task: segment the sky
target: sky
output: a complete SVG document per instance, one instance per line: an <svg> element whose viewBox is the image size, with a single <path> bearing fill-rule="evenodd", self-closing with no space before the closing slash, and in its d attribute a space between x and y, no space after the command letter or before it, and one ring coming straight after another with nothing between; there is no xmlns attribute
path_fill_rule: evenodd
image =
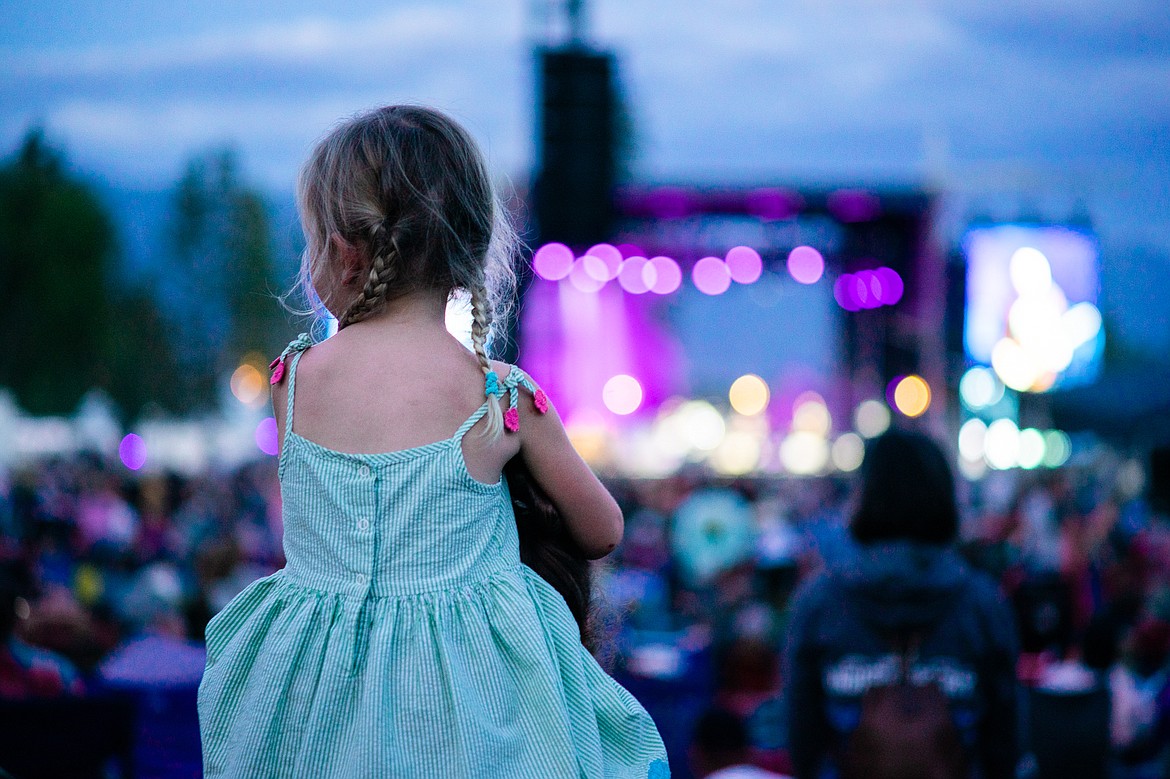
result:
<svg viewBox="0 0 1170 779"><path fill-rule="evenodd" d="M1163 0L1029 0L1025 4L985 0L728 0L699 3L593 0L586 11L591 43L616 52L634 129L632 176L642 182L929 186L947 194L942 218L958 225L976 213L1005 218L1034 215L1057 220L1086 212L1102 237L1104 293L1118 316L1148 330L1155 346L1170 348L1167 308L1149 290L1170 281L1170 11ZM270 192L287 195L312 142L341 117L380 103L408 101L437 105L466 123L484 147L498 176L526 182L533 163L534 44L556 38L549 11L558 3L479 0L333 3L303 0L195 0L182 4L140 0L6 0L0 20L0 152L13 149L31 126L43 126L79 166L118 188L164 188L176 179L190 154L227 142L239 148L248 176Z"/></svg>

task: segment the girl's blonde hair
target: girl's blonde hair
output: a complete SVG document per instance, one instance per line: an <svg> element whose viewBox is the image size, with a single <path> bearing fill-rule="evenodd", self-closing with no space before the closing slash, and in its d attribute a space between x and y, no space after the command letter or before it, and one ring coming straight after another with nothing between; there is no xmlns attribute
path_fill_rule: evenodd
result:
<svg viewBox="0 0 1170 779"><path fill-rule="evenodd" d="M395 299L417 291L433 290L451 296L462 289L470 295L473 318L471 341L485 377L492 370L486 350L495 323L507 319L517 283L513 265L519 238L490 181L484 158L468 131L438 110L419 106L397 105L367 111L341 123L317 144L298 177L297 200L306 241L297 286L319 312L322 300L335 300L343 287L343 267L332 244L333 234L364 250L366 283L337 319L340 329L373 315ZM500 403L490 402L486 434L497 437L503 428Z"/></svg>

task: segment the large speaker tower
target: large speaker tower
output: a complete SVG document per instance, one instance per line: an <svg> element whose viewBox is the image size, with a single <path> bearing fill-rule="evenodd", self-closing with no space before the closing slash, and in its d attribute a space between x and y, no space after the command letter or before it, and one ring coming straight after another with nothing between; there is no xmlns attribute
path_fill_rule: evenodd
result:
<svg viewBox="0 0 1170 779"><path fill-rule="evenodd" d="M598 242L608 237L613 219L613 192L615 177L615 133L616 95L614 83L615 63L611 54L594 51L576 43L562 48L539 51L539 165L534 195L539 242L558 241L572 245Z"/></svg>

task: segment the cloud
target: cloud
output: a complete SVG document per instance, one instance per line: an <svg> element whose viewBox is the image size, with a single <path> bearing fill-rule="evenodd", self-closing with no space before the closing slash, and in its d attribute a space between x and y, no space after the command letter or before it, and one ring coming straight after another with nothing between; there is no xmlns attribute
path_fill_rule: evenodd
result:
<svg viewBox="0 0 1170 779"><path fill-rule="evenodd" d="M798 176L915 177L923 170L927 140L940 138L956 162L997 164L1003 160L1031 160L1044 165L1107 159L1114 166L1166 165L1170 155L1165 117L1170 115L1170 46L1151 45L1168 37L1154 0L1115 2L1107 16L1087 0L1038 0L1022 10L976 0L859 0L774 2L739 0L681 6L666 14L657 3L611 0L591 6L596 39L616 49L637 135L635 170L650 178ZM240 24L128 42L37 50L0 47L0 130L9 141L21 123L44 121L94 158L112 159L144 176L156 162L172 169L186 148L232 139L264 169L274 185L287 185L310 142L340 115L380 102L421 101L452 110L491 146L496 167L516 177L531 167L533 69L522 2L467 1L402 5L359 18L318 12L275 22Z"/></svg>
<svg viewBox="0 0 1170 779"><path fill-rule="evenodd" d="M340 117L365 107L392 102L424 102L452 112L478 136L499 168L511 173L528 166L523 60L518 43L520 21L487 1L454 6L416 6L346 22L315 17L156 42L34 52L0 50L0 69L8 69L0 84L0 104L9 116L0 128L9 139L31 124L44 124L79 150L82 158L112 160L117 171L137 179L154 175L174 176L185 154L210 144L235 143L273 185L287 187L310 143Z"/></svg>

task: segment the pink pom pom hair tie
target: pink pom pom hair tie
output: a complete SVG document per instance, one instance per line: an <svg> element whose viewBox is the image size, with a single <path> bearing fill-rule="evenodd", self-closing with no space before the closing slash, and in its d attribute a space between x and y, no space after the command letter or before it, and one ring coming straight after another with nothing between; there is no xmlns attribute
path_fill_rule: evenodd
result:
<svg viewBox="0 0 1170 779"><path fill-rule="evenodd" d="M516 433L519 429L519 415L518 408L519 388L522 387L533 395L533 401L538 413L543 414L547 413L549 406L547 395L532 382L520 369L513 367L503 382L503 386L499 388L499 393L502 397L505 390L509 397L509 406L504 415L504 425L507 431ZM490 391L495 385L488 379L489 396L494 393ZM495 374L488 374L489 378Z"/></svg>
<svg viewBox="0 0 1170 779"><path fill-rule="evenodd" d="M271 372L270 381L270 385L276 385L281 381L285 374L285 367L287 358L293 352L303 351L311 346L313 342L311 336L307 333L301 333L288 345L280 355L270 363L269 368Z"/></svg>

